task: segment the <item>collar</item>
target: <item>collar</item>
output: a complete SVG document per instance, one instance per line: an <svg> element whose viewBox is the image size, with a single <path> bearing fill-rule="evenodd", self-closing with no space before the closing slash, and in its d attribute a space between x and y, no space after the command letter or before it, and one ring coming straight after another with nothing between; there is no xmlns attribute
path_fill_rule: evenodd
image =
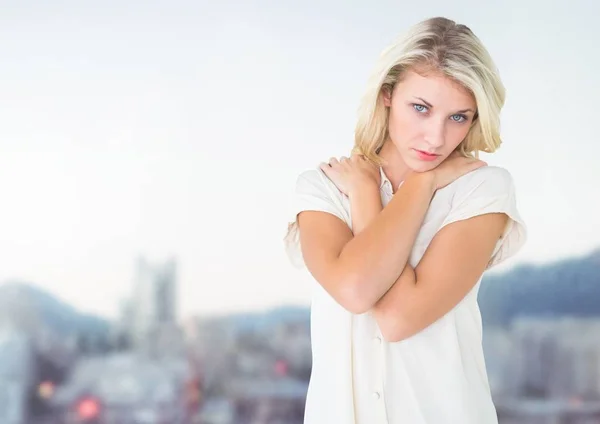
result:
<svg viewBox="0 0 600 424"><path fill-rule="evenodd" d="M384 171L382 166L380 166L380 188L383 188L387 186L388 188L392 188L392 186L391 182L386 175Z"/></svg>

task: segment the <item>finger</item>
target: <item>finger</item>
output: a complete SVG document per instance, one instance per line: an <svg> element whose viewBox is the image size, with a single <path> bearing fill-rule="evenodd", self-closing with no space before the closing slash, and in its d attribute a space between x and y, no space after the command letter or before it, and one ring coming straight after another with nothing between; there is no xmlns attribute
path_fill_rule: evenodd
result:
<svg viewBox="0 0 600 424"><path fill-rule="evenodd" d="M322 171L326 174L328 175L329 173L332 169L329 163L323 162L319 164L319 166Z"/></svg>
<svg viewBox="0 0 600 424"><path fill-rule="evenodd" d="M337 158L335 157L331 157L329 160L329 164L332 166L339 163Z"/></svg>
<svg viewBox="0 0 600 424"><path fill-rule="evenodd" d="M343 156L341 157L340 158L340 162L344 162L348 160L348 158L344 156Z"/></svg>

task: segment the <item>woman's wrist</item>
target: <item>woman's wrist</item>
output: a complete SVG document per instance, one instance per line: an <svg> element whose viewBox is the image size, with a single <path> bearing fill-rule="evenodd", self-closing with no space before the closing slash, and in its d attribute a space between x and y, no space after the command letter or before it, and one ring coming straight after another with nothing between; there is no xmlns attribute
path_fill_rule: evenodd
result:
<svg viewBox="0 0 600 424"><path fill-rule="evenodd" d="M374 192L374 191L379 192L379 186L375 180L365 178L354 183L350 188L348 192L348 197L353 198L358 196L362 197L365 193L368 194Z"/></svg>
<svg viewBox="0 0 600 424"><path fill-rule="evenodd" d="M434 170L423 172L417 172L411 173L404 183L405 184L409 184L417 186L421 189L426 191L433 197L437 189L437 185Z"/></svg>

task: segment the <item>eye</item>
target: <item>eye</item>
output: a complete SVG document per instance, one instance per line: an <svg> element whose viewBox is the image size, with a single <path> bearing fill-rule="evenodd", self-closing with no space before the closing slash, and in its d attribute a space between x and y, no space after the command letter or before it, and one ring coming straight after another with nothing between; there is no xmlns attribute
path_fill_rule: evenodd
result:
<svg viewBox="0 0 600 424"><path fill-rule="evenodd" d="M421 104L412 104L413 107L417 112L422 113L426 111L427 111L427 107Z"/></svg>
<svg viewBox="0 0 600 424"><path fill-rule="evenodd" d="M468 118L464 115L460 114L455 114L457 115L452 115L451 118L453 121L461 123L467 121Z"/></svg>

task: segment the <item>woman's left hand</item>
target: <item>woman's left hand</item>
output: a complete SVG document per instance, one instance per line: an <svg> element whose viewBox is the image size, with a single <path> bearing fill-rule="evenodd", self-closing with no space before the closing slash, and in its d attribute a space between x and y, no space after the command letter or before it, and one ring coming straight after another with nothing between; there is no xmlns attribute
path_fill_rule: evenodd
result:
<svg viewBox="0 0 600 424"><path fill-rule="evenodd" d="M320 168L342 193L349 196L356 190L369 185L374 185L379 188L381 177L379 167L361 155L354 154L350 158L342 157L338 160L337 158L331 158L329 163L321 163Z"/></svg>

